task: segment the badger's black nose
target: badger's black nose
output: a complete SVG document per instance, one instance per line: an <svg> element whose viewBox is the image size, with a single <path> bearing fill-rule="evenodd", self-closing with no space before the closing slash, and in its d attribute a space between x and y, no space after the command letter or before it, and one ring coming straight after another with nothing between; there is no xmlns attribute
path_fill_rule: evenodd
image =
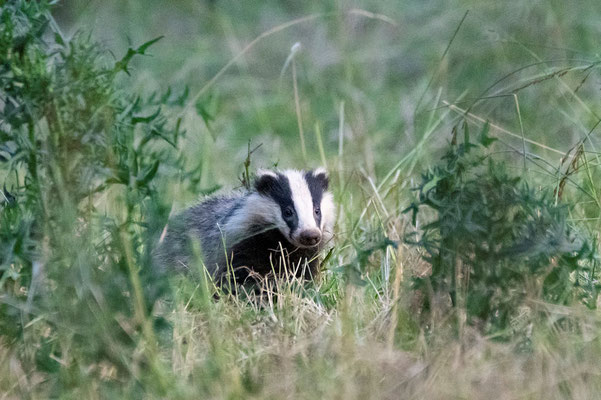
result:
<svg viewBox="0 0 601 400"><path fill-rule="evenodd" d="M301 232L299 235L299 241L302 245L309 246L313 246L319 243L321 239L321 233L319 230L315 229L309 229L311 230L306 230Z"/></svg>

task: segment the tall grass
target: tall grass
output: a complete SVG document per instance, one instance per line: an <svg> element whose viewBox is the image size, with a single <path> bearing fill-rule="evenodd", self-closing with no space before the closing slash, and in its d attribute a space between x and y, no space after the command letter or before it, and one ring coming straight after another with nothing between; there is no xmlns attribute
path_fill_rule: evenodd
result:
<svg viewBox="0 0 601 400"><path fill-rule="evenodd" d="M468 1L469 13L435 2L294 3L180 2L175 6L151 0L144 2L60 3L50 10L45 2L7 1L0 8L0 304L0 398L596 398L601 391L599 338L597 244L600 218L596 94L598 68L594 27L598 17L594 3L571 9L555 2L492 6ZM170 216L202 195L243 184L255 167L328 165L339 210L335 246L327 251L319 279L309 283L283 278L257 292L221 291L205 279L154 275L148 255ZM500 248L493 248L464 215L471 210ZM481 132L479 150L468 145L469 132ZM494 267L501 273L494 282L481 278ZM501 252L519 246L528 235L527 252ZM403 210L419 205L415 218ZM306 156L301 149L299 130L301 124ZM301 49L290 55L292 44L299 42ZM496 197L503 189L511 203Z"/></svg>

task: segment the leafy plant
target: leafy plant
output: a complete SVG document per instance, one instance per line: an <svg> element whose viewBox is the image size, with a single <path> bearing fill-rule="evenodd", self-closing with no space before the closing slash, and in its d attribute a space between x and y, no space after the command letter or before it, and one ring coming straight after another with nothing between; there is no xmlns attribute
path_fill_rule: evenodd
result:
<svg viewBox="0 0 601 400"><path fill-rule="evenodd" d="M568 223L568 205L555 205L552 193L532 188L519 177L506 173L503 163L494 161L485 151L494 140L488 136L488 126L483 127L478 143L470 143L468 127L464 125L464 142L456 145L456 133L441 163L424 174L417 189L418 199L407 211L412 211L414 224L417 214L426 209L434 212L434 219L421 228L420 236L415 233L409 236L409 241L424 248L432 268L431 275L414 279L415 288L431 294L448 293L453 307L464 307L469 324L483 324L486 332L497 332L509 328L520 307L529 299L542 300L558 304L568 304L580 299L590 307L595 307L598 289L595 279L595 244ZM424 305L428 310L432 299L427 299Z"/></svg>
<svg viewBox="0 0 601 400"><path fill-rule="evenodd" d="M181 137L180 120L170 124L161 110L172 102L183 102L166 95L143 99L120 88L131 59L146 52L156 39L129 50L121 60L112 61L88 35L80 34L69 40L64 39L49 13L47 2L13 1L0 7L0 177L3 186L0 201L0 332L8 338L31 335L39 341L38 329L48 329L42 342L21 356L45 371L54 371L60 359L72 372L87 368L95 372L99 364L106 363L120 374L133 374L136 367L133 350L143 342L143 357L137 360L151 371L160 389L164 383L156 353L154 331L150 315L157 298L165 289L149 270L149 243L166 221L169 210L161 196L156 176L185 169L176 147ZM107 198L111 198L112 209L102 205ZM34 316L38 322L30 328Z"/></svg>

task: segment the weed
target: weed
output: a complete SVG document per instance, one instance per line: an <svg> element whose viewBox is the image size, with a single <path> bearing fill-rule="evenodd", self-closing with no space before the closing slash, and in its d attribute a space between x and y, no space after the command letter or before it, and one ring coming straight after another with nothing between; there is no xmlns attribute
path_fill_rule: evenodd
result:
<svg viewBox="0 0 601 400"><path fill-rule="evenodd" d="M247 398L251 399L300 398L597 398L601 390L599 370L601 319L594 308L598 275L593 251L601 224L599 195L598 82L598 4L594 1L567 8L562 2L462 2L462 8L445 1L264 2L131 0L75 1L0 1L0 398ZM270 281L259 297L241 287L228 294L206 279L180 275L170 280L150 275L148 252L170 213L223 186L247 185L255 166L312 167L318 163L329 168L338 207L335 244L323 260L320 279L314 282ZM427 220L439 222L411 239L429 247L428 263L423 246L409 246L399 240L409 217L399 212L409 205L417 172L439 162L437 153L447 145L445 134L462 119L479 128L487 122L498 141L488 149L489 135L469 146L453 143L447 158L426 174L415 220L420 229ZM527 337L528 351L515 351ZM447 312L436 313L441 298ZM422 285L420 297L412 285Z"/></svg>
<svg viewBox="0 0 601 400"><path fill-rule="evenodd" d="M511 335L512 322L522 306L528 306L528 300L538 300L558 304L571 304L579 300L591 307L595 307L599 286L593 273L596 263L595 243L568 223L568 204L557 204L551 192L532 188L518 176L508 175L502 162L497 162L484 151L495 141L488 134L488 124L482 129L477 143L470 143L468 126L464 122L464 141L457 145L456 131L441 163L425 173L417 189L418 199L407 211L413 211L413 222L424 207L434 212L434 219L422 227L420 233L414 232L409 235L411 243L424 247L432 268L430 276L415 278L415 288L430 294L424 305L426 311L431 307L433 293L448 293L453 307L465 309L468 323L482 326L486 333Z"/></svg>
<svg viewBox="0 0 601 400"><path fill-rule="evenodd" d="M168 216L169 209L161 198L157 176L183 170L182 160L175 150L182 133L178 121L170 125L161 110L170 97L144 99L119 89L122 72L129 74L129 64L134 56L143 55L158 38L128 50L124 58L111 62L99 45L82 33L67 42L53 25L46 2L14 1L0 8L0 80L2 84L0 118L1 160L5 178L0 213L0 287L2 294L0 325L5 335L13 340L47 329L40 346L26 349L24 357L43 371L53 371L63 367L72 373L88 369L100 374L101 364L122 377L137 373L135 368L149 368L158 391L165 390L150 315L157 299L165 289L149 272L149 244ZM70 385L66 374L56 375L61 385ZM103 200L109 197L114 205L113 209L104 207ZM135 348L144 346L141 356L135 356ZM34 329L26 329L36 321Z"/></svg>

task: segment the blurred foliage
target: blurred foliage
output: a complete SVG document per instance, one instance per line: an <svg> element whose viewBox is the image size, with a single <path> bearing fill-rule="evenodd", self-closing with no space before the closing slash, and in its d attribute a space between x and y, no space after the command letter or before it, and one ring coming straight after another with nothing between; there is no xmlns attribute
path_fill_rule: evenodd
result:
<svg viewBox="0 0 601 400"><path fill-rule="evenodd" d="M363 0L308 2L289 1L187 0L0 1L0 394L20 398L396 398L500 397L593 398L599 391L594 365L599 356L599 316L578 304L594 307L597 294L595 244L581 229L598 234L601 222L598 116L598 1L584 0L574 7L560 0L520 2ZM159 302L166 281L148 276L150 241L160 234L170 213L225 185L246 184L254 167L308 167L320 164L330 169L338 210L336 246L326 253L320 280L307 285L280 284L277 296L224 293L185 277L173 285L173 301ZM399 241L415 176L448 151L447 157L423 178L417 221L434 220L420 240L429 253L429 264ZM428 324L420 324L409 276L419 275L427 298L422 311L433 310L439 293L457 312L432 315ZM447 146L448 132L465 118L473 128L491 120L490 131L476 143ZM528 325L532 359L516 353L509 333ZM447 321L468 312L470 324L463 331ZM299 121L303 122L307 160L299 149ZM510 343L490 343L481 332L504 336ZM527 305L542 311L519 316ZM449 360L459 360L461 368L449 368Z"/></svg>
<svg viewBox="0 0 601 400"><path fill-rule="evenodd" d="M489 126L485 125L476 143L471 143L468 126L464 123L464 140L457 145L456 129L451 143L440 164L428 170L417 187L418 199L407 211L412 211L414 224L419 213L428 210L434 211L434 219L409 236L411 242L424 248L432 268L430 276L415 278L415 288L429 294L423 305L428 311L434 294L449 293L452 306L465 308L468 323L481 326L487 334L498 334L504 330L503 336L510 337L513 333L510 328L521 307L537 300L566 305L580 301L595 309L599 288L596 243L569 224L568 204L557 204L551 192L530 187L521 177L508 174L503 163L495 162L485 151L495 140L488 135Z"/></svg>
<svg viewBox="0 0 601 400"><path fill-rule="evenodd" d="M107 363L121 376L133 375L136 369L144 366L157 373L156 345L150 315L159 296L167 287L150 273L149 242L165 224L170 208L161 198L157 176L185 169L176 149L181 136L179 121L168 123L161 108L174 100L170 93L145 99L123 90L119 78L134 56L143 55L157 39L128 50L126 56L115 62L109 60L100 45L82 33L66 41L49 14L47 2L13 1L0 7L0 170L4 178L0 208L0 330L5 339L13 341L47 328L42 345L26 349L25 359L35 363L41 371L58 370L59 360L71 373L60 375L59 384L69 386L69 378L87 369L99 371L97 366ZM141 358L133 353L140 343L145 343ZM37 321L34 328L27 329L32 320ZM105 205L111 199L112 208Z"/></svg>

